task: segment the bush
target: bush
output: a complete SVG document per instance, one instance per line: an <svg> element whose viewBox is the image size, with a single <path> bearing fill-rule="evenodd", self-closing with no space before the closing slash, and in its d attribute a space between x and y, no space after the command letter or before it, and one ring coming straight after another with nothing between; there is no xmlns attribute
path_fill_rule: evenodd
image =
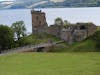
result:
<svg viewBox="0 0 100 75"><path fill-rule="evenodd" d="M93 39L96 43L96 48L99 49L100 49L100 31L99 31L95 32L95 33L92 38L93 38Z"/></svg>

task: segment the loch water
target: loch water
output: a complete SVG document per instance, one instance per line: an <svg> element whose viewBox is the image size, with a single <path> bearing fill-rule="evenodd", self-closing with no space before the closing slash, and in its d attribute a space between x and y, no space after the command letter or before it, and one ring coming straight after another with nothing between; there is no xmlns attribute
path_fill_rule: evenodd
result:
<svg viewBox="0 0 100 75"><path fill-rule="evenodd" d="M48 25L50 25L54 23L54 19L58 17L60 17L64 20L67 20L72 23L81 22L92 22L97 25L100 25L100 7L90 7L86 8L51 8L37 9L34 10L41 10L46 13L46 18ZM17 21L23 20L25 23L27 30L27 32L31 32L32 28L31 12L31 9L11 9L9 10L0 10L0 24L8 25L11 26L11 24Z"/></svg>

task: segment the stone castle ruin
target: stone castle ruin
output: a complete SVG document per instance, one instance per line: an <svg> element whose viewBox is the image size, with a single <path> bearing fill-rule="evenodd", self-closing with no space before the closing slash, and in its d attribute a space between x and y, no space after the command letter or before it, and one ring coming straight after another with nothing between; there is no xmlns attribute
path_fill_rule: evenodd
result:
<svg viewBox="0 0 100 75"><path fill-rule="evenodd" d="M82 23L70 24L70 25L66 27L65 28L63 23L59 21L53 25L48 26L47 22L46 21L45 13L41 11L37 11L33 10L31 11L32 17L32 33L34 34L43 33L43 32L54 35L57 37L58 37L65 41L70 43L76 41L81 41L94 34L97 28L96 25L95 25L92 23Z"/></svg>
<svg viewBox="0 0 100 75"><path fill-rule="evenodd" d="M45 32L45 31L48 26L46 20L45 13L40 10L41 11L37 11L33 10L31 11L32 17L32 33L35 34L43 32Z"/></svg>
<svg viewBox="0 0 100 75"><path fill-rule="evenodd" d="M96 25L95 25L92 23L76 23L78 24L73 24L71 25L67 28L63 28L61 32L61 39L65 40L66 41L72 42L73 41L81 41L94 34L96 30ZM66 36L66 34L67 34L67 35Z"/></svg>

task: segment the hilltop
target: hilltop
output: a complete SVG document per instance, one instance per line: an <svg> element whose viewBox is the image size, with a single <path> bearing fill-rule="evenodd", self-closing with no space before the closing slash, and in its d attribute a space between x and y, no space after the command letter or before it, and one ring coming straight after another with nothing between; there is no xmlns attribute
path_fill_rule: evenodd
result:
<svg viewBox="0 0 100 75"><path fill-rule="evenodd" d="M58 52L96 52L100 51L100 50L96 48L96 43L93 39L94 35L93 37L88 37L88 38L84 40L79 42L75 42L72 44L68 44L68 42L66 42L60 43L56 45L52 48L51 48L50 52L55 52L53 53ZM26 46L28 44L34 44L45 43L49 41L47 40L51 40L55 42L60 41L62 41L60 39L55 36L48 34L44 33L43 35L42 33L42 36L35 35L31 35L23 39L27 41L25 41L26 43L25 42ZM24 42L21 43L24 44ZM41 39L42 37L42 41ZM44 35L46 36L43 36Z"/></svg>

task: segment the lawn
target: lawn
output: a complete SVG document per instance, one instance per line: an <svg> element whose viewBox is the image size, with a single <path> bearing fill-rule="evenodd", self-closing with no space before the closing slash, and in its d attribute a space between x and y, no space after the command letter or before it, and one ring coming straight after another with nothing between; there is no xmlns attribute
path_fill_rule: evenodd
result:
<svg viewBox="0 0 100 75"><path fill-rule="evenodd" d="M100 75L100 53L92 52L86 52L88 53L84 52L83 53L79 52L81 53L24 53L8 55L0 56L0 75Z"/></svg>

